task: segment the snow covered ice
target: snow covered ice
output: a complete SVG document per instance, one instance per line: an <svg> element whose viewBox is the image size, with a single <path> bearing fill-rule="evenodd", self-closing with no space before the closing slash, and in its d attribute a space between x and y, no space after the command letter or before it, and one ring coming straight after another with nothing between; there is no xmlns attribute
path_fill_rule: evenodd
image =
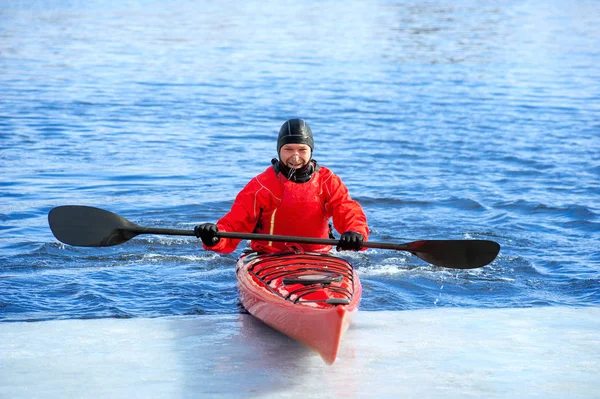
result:
<svg viewBox="0 0 600 399"><path fill-rule="evenodd" d="M0 323L0 398L58 397L102 397L121 398L144 397L253 397L270 398L293 397L486 398L598 398L600 390L600 308L553 308L520 309L440 309L394 312L359 312L354 324L344 337L338 358L332 366L325 365L319 357L303 346L271 329L248 315L196 316L137 319L60 320L29 323Z"/></svg>

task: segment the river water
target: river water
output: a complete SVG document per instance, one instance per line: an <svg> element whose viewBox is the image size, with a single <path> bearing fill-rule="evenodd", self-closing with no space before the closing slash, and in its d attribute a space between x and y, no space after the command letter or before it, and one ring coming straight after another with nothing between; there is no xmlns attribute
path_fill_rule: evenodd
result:
<svg viewBox="0 0 600 399"><path fill-rule="evenodd" d="M233 314L239 312L233 265L244 247L226 256L204 251L194 238L140 236L123 245L107 248L75 248L58 243L49 230L46 216L52 207L68 204L90 205L110 210L144 226L192 229L198 222L215 221L227 212L237 192L275 156L277 129L287 118L302 117L311 125L315 136L315 158L340 176L367 212L373 240L399 243L421 239L491 239L502 245L499 257L489 266L467 272L432 267L408 253L378 250L343 254L356 266L364 286L362 310L400 310L442 307L503 308L600 305L600 24L600 8L595 1L393 1L133 1L129 2L32 1L0 2L0 321L27 321L80 318L147 317L204 314Z"/></svg>

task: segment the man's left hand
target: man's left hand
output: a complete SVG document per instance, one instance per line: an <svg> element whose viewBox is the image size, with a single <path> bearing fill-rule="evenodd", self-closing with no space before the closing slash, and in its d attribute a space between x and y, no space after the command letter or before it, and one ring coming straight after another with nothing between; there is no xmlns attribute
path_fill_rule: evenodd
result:
<svg viewBox="0 0 600 399"><path fill-rule="evenodd" d="M364 238L362 234L352 231L347 231L342 234L338 243L337 248L336 246L337 251L348 250L359 251L363 247Z"/></svg>

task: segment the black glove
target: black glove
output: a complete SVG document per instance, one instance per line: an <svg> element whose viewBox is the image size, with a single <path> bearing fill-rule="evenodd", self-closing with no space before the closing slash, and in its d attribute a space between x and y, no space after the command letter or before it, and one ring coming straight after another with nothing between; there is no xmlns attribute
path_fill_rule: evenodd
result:
<svg viewBox="0 0 600 399"><path fill-rule="evenodd" d="M336 248L338 252L339 251L346 250L350 250L357 251L361 249L363 245L364 239L363 235L353 231L347 231L342 234L340 238L339 242Z"/></svg>
<svg viewBox="0 0 600 399"><path fill-rule="evenodd" d="M213 223L205 223L195 226L194 231L196 237L200 238L206 246L211 247L215 245L221 240L217 237L218 229L217 225Z"/></svg>

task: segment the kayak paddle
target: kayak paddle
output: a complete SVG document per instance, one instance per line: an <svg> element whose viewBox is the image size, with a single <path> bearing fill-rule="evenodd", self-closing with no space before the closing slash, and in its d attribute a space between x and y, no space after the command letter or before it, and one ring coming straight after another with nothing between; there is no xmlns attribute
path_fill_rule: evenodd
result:
<svg viewBox="0 0 600 399"><path fill-rule="evenodd" d="M176 235L183 236L195 236L194 230L187 230L164 228L152 228L140 226L114 213L98 208L86 206L67 205L54 208L48 213L48 220L52 232L58 240L68 245L90 247L105 247L121 244L140 234ZM484 240L421 240L402 244L365 241L362 247L404 251L408 251L423 260L431 264L442 267L458 269L470 269L482 267L493 261L499 253L500 245L494 241ZM217 237L224 238L265 241L288 242L304 244L338 245L338 240L332 239L273 235L265 234L228 232L218 232Z"/></svg>

